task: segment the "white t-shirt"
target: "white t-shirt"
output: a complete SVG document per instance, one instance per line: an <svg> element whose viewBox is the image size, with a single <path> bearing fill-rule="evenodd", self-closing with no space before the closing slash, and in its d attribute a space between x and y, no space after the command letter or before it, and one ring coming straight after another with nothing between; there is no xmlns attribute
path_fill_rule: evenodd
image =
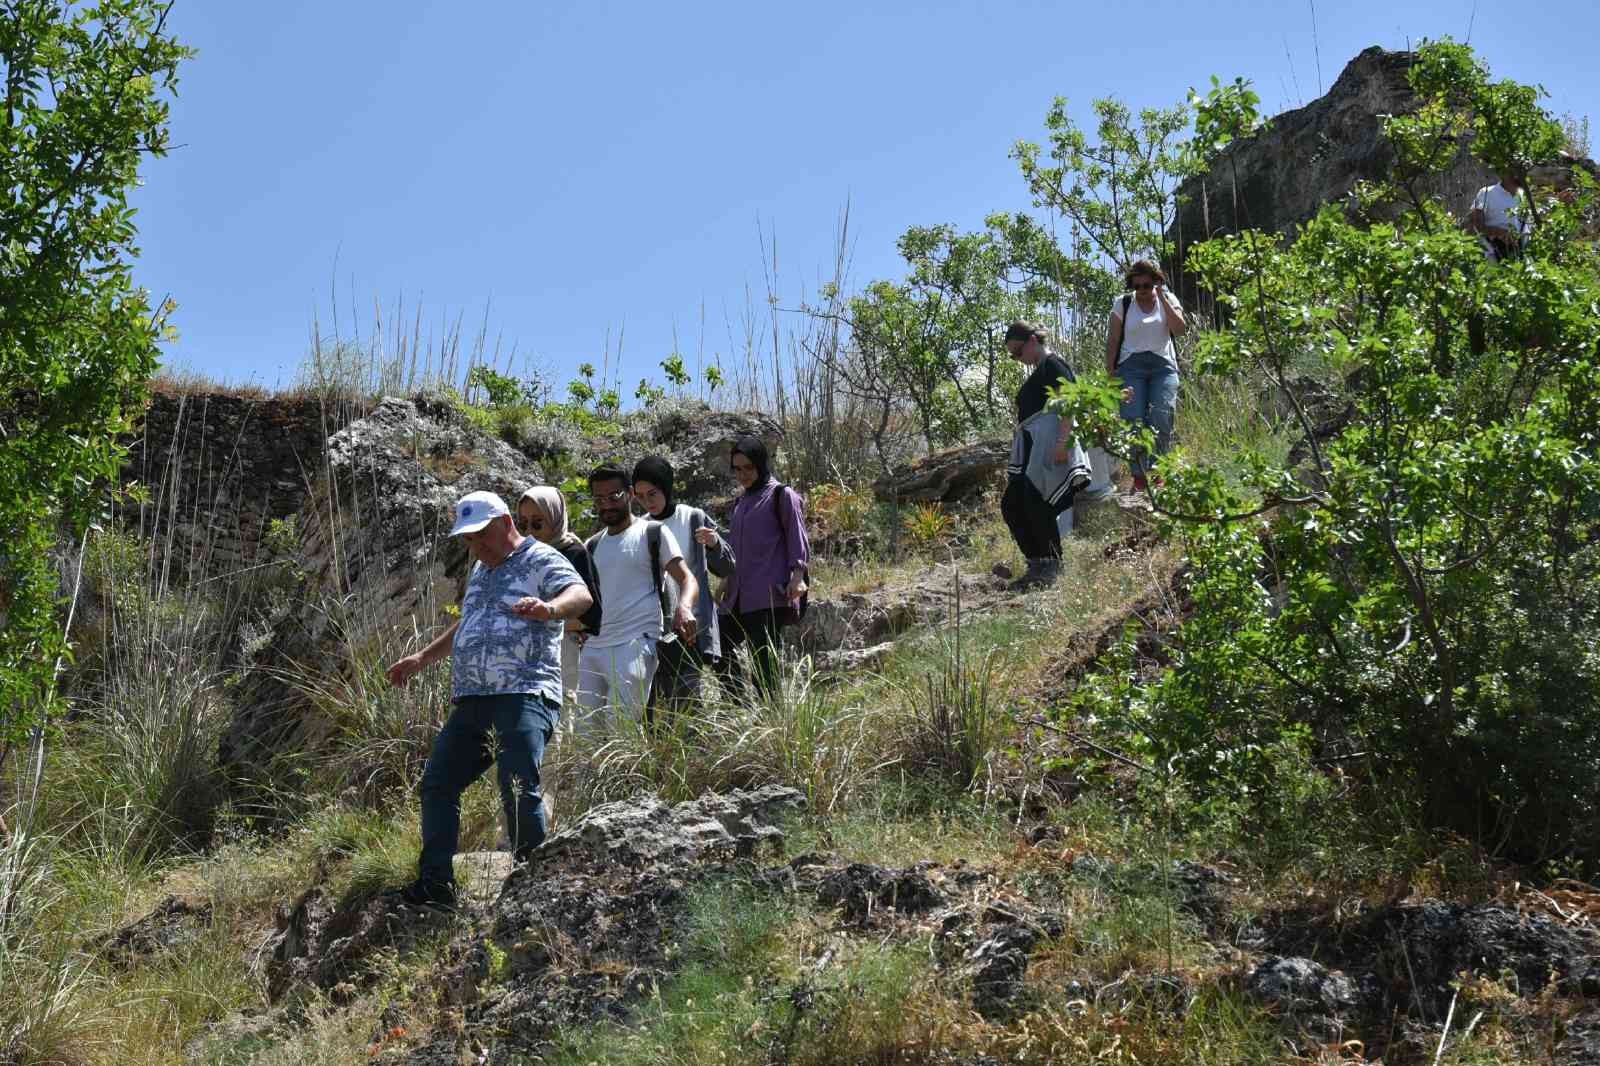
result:
<svg viewBox="0 0 1600 1066"><path fill-rule="evenodd" d="M1133 353L1147 351L1160 355L1175 368L1177 364L1172 338L1168 329L1164 301L1157 295L1154 308L1146 313L1141 306L1136 294L1129 294L1127 319L1123 324L1122 341L1118 359L1119 363ZM1122 307L1124 297L1119 295L1114 301L1112 315L1119 319L1123 317ZM1168 291L1167 296L1182 311L1181 305L1175 295Z"/></svg>
<svg viewBox="0 0 1600 1066"><path fill-rule="evenodd" d="M1502 184L1498 183L1479 189L1472 201L1472 210L1483 211L1485 226L1505 229L1513 233L1526 232L1526 221L1519 216L1523 203L1522 194L1509 192Z"/></svg>
<svg viewBox="0 0 1600 1066"><path fill-rule="evenodd" d="M662 624L660 590L653 583L646 533L649 521L635 518L621 534L602 533L592 553L592 560L598 576L602 609L600 632L589 638L588 643L596 647L615 647L642 636L660 640ZM671 560L682 558L682 552L669 526L663 523L660 536L659 561L663 577Z"/></svg>

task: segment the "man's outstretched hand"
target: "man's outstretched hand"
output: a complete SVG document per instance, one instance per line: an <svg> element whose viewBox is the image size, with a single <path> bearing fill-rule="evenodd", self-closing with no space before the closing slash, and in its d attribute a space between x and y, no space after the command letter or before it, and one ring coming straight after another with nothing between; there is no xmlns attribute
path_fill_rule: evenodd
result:
<svg viewBox="0 0 1600 1066"><path fill-rule="evenodd" d="M552 607L549 603L535 597L523 597L512 606L512 612L520 617L541 621L551 620L554 616Z"/></svg>
<svg viewBox="0 0 1600 1066"><path fill-rule="evenodd" d="M397 661L387 668L386 675L391 684L397 687L404 687L425 665L420 654L413 654Z"/></svg>

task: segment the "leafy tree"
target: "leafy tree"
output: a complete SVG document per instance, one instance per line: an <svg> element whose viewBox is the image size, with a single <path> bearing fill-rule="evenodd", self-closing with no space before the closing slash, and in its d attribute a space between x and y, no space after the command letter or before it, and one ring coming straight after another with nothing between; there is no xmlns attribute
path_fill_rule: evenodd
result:
<svg viewBox="0 0 1600 1066"><path fill-rule="evenodd" d="M0 4L0 83L4 91L0 191L0 576L0 755L48 713L57 663L66 651L51 553L63 531L76 536L105 507L105 485L118 475L122 452L116 440L142 406L170 305L154 307L130 277L137 228L127 199L145 155L160 156L168 149L168 108L179 63L188 53L165 29L167 5L149 0L10 0Z"/></svg>
<svg viewBox="0 0 1600 1066"><path fill-rule="evenodd" d="M1281 769L1330 752L1359 753L1379 782L1415 797L1427 819L1524 858L1595 849L1595 803L1600 772L1600 269L1592 244L1580 239L1580 219L1596 198L1591 186L1573 203L1543 202L1527 256L1493 265L1418 180L1454 156L1437 148L1441 130L1473 131L1473 149L1489 166L1536 161L1561 135L1530 89L1490 79L1468 49L1448 43L1425 46L1410 78L1422 104L1411 118L1387 123L1399 163L1392 179L1365 190L1364 198L1399 205L1391 222L1363 223L1330 205L1288 244L1254 230L1198 246L1188 264L1229 313L1229 326L1202 337L1196 359L1206 373L1265 372L1292 396L1306 435L1306 459L1290 471L1246 455L1234 476L1179 452L1167 458L1154 502L1189 553L1194 612L1181 630L1175 665L1138 697L1137 736L1147 756L1212 795L1273 810L1287 785ZM1063 390L1057 404L1116 451L1128 449L1141 435L1109 415L1116 400L1109 382L1087 381ZM1349 421L1320 426L1284 373L1291 355L1322 378L1343 381ZM1252 100L1217 97L1210 132L1249 126Z"/></svg>
<svg viewBox="0 0 1600 1066"><path fill-rule="evenodd" d="M897 246L909 269L905 281L876 281L842 303L842 310L812 310L819 317L836 318L850 327L851 345L833 356L834 367L847 390L880 411L876 439L881 458L885 452L884 436L893 412L910 407L927 448L935 448L1008 422L1010 397L1019 375L1000 344L1007 322L1038 310L1051 291L1037 279L1017 270L1001 215L988 230L964 234L951 225L910 228L901 237Z"/></svg>
<svg viewBox="0 0 1600 1066"><path fill-rule="evenodd" d="M1170 261L1172 250L1164 235L1175 216L1177 186L1195 164L1182 135L1189 123L1189 108L1145 109L1137 114L1115 97L1095 100L1096 141L1070 117L1066 99L1057 98L1047 115L1048 151L1035 143L1020 140L1012 151L1037 207L1058 211L1073 227L1064 249L1070 260L1095 263L1115 274L1139 257Z"/></svg>

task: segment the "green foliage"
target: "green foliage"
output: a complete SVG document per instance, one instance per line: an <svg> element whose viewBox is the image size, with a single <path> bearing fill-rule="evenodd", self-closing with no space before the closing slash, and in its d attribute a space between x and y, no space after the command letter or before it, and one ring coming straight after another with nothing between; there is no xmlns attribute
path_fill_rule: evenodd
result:
<svg viewBox="0 0 1600 1066"><path fill-rule="evenodd" d="M1010 394L1020 379L1000 342L1008 322L1035 312L1050 292L1038 280L1017 270L1002 216L984 233L962 233L950 225L910 228L897 243L909 269L905 282L875 281L846 303L846 316L860 359L848 383L864 396L881 397L885 404L909 403L915 412L922 435L930 449L967 438L972 432L993 430L1009 421Z"/></svg>
<svg viewBox="0 0 1600 1066"><path fill-rule="evenodd" d="M1137 115L1122 101L1107 97L1094 101L1097 142L1069 116L1066 99L1057 98L1045 119L1049 135L1048 155L1038 144L1019 141L1012 151L1036 205L1062 213L1074 226L1065 252L1074 260L1099 263L1116 273L1138 258L1165 259L1173 252L1163 234L1174 216L1176 185L1195 164L1180 135L1189 122L1189 107L1141 110Z"/></svg>
<svg viewBox="0 0 1600 1066"><path fill-rule="evenodd" d="M902 521L904 531L915 550L926 553L942 545L948 538L954 526L954 520L938 502L918 503L905 512Z"/></svg>
<svg viewBox="0 0 1600 1066"><path fill-rule="evenodd" d="M105 505L100 486L116 478L122 452L115 441L141 407L170 305L152 308L147 294L132 283L136 228L127 195L137 180L141 156L165 154L169 103L179 62L189 53L164 30L165 5L151 0L98 0L88 4L31 3L12 6L0 23L0 67L4 72L6 121L0 125L7 207L0 215L0 486L0 615L0 745L16 741L48 704L57 660L66 651L57 615L56 576L48 559L62 526L80 532Z"/></svg>
<svg viewBox="0 0 1600 1066"><path fill-rule="evenodd" d="M1262 127L1258 109L1260 100L1246 79L1238 78L1225 87L1213 74L1209 93L1202 97L1196 89L1191 88L1188 103L1194 113L1195 136L1188 149L1191 164L1209 165L1224 148L1234 141L1258 133Z"/></svg>
<svg viewBox="0 0 1600 1066"><path fill-rule="evenodd" d="M469 389L481 388L486 396L489 408L505 408L535 406L545 401L547 389L537 375L524 381L502 374L485 364L476 364L468 373L467 384Z"/></svg>
<svg viewBox="0 0 1600 1066"><path fill-rule="evenodd" d="M1166 458L1155 504L1190 556L1192 609L1169 669L1156 683L1116 693L1125 723L1148 757L1206 795L1250 803L1257 812L1279 808L1308 756L1359 749L1375 778L1419 796L1430 821L1527 858L1593 847L1595 781L1600 779L1600 358L1600 275L1591 251L1573 239L1584 204L1545 203L1527 257L1493 266L1439 205L1398 186L1451 156L1434 148L1440 129L1467 115L1485 162L1498 166L1527 160L1553 143L1530 89L1492 82L1464 47L1448 44L1425 47L1412 81L1426 95L1416 121L1388 123L1403 170L1376 196L1404 206L1397 222L1360 226L1330 206L1288 245L1251 231L1198 247L1190 262L1232 322L1203 338L1197 362L1211 373L1261 373L1290 399L1309 454L1294 471L1246 454L1231 472L1178 454ZM1287 375L1292 361L1311 362L1320 378L1343 379L1352 415L1347 427L1319 442L1310 405ZM1062 390L1056 406L1117 448L1129 439L1109 423L1110 385L1092 381Z"/></svg>

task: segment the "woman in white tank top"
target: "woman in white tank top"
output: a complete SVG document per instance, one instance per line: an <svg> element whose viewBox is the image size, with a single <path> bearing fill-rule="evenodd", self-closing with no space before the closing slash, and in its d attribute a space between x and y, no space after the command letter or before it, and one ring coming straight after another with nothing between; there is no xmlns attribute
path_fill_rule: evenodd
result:
<svg viewBox="0 0 1600 1066"><path fill-rule="evenodd" d="M1128 268L1126 283L1131 293L1119 296L1113 304L1108 330L1107 371L1123 380L1122 418L1147 425L1156 433L1156 453L1163 454L1170 449L1179 384L1179 378L1173 338L1186 332L1187 326L1179 300L1165 289L1165 277L1159 267L1149 260L1138 260ZM1141 453L1133 457L1135 491L1147 489L1146 476L1152 464L1148 456Z"/></svg>

